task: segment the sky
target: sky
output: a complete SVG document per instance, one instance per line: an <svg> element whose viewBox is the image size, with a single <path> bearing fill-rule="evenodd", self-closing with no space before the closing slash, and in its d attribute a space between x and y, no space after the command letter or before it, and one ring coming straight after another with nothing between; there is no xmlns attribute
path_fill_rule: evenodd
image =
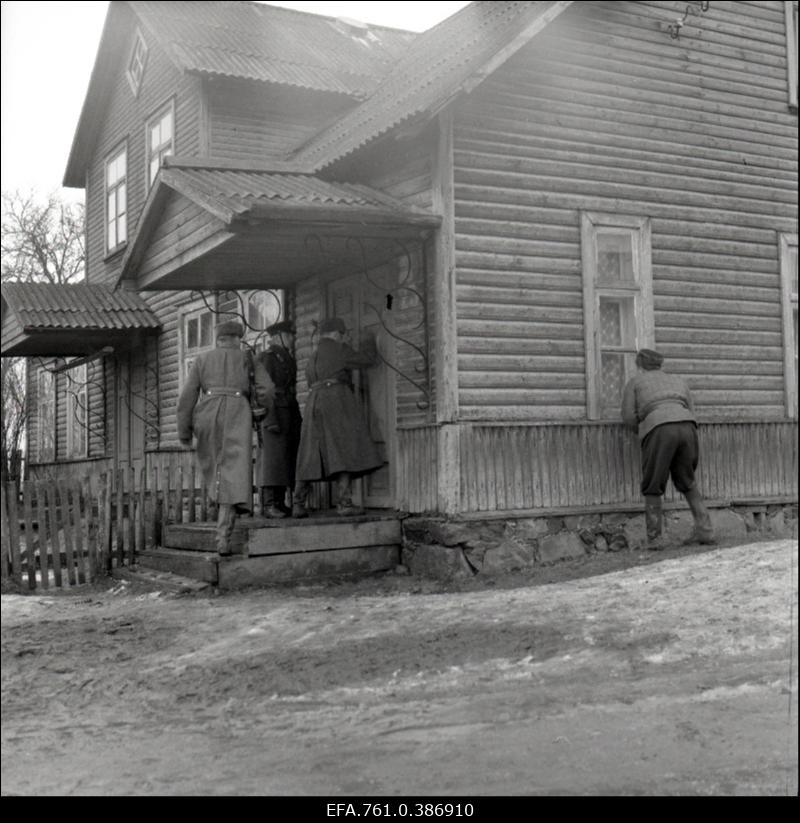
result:
<svg viewBox="0 0 800 823"><path fill-rule="evenodd" d="M72 202L83 202L83 190L62 188L61 183L95 59L108 6L108 2L43 2L39 0L2 0L0 7L2 11L2 93L0 100L2 111L2 162L0 186L4 192L19 191L43 200L52 192ZM365 22L417 31L426 30L465 6L468 2L390 2L369 0L358 2L276 2L272 4L330 16L351 18Z"/></svg>

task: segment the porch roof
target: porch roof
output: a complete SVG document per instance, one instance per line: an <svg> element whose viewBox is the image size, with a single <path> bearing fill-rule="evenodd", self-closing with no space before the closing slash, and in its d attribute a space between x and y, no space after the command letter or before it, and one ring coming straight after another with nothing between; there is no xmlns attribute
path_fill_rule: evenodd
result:
<svg viewBox="0 0 800 823"><path fill-rule="evenodd" d="M150 193L134 237L123 260L120 278L139 290L240 288L263 287L288 287L315 273L319 267L353 264L356 242L387 245L392 240L420 240L441 223L441 217L363 185L333 182L298 172L293 166L236 168L222 161L168 158ZM326 244L321 256L319 243L310 239L335 238L340 242ZM186 215L173 221L164 219L167 207L170 214Z"/></svg>
<svg viewBox="0 0 800 823"><path fill-rule="evenodd" d="M130 348L141 334L154 333L160 329L159 322L145 301L137 294L121 290L114 291L108 286L89 284L13 283L2 285L2 356L88 356L108 346L116 348Z"/></svg>

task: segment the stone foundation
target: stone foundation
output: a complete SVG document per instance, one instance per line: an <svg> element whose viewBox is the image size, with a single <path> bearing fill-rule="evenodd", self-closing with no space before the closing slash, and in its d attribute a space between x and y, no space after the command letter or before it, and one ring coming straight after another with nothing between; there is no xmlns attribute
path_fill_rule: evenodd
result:
<svg viewBox="0 0 800 823"><path fill-rule="evenodd" d="M451 520L435 517L410 517L403 521L402 563L415 575L442 578L463 575L497 575L597 553L642 550L645 542L644 513L619 512L575 515L490 519ZM709 510L717 540L722 541L797 537L797 504L734 507ZM664 514L665 537L678 545L692 534L693 520L689 509L667 509Z"/></svg>

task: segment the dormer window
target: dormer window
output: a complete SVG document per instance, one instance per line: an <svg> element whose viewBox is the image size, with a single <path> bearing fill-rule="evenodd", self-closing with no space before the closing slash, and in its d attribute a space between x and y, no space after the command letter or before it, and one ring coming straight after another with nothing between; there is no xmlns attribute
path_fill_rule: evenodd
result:
<svg viewBox="0 0 800 823"><path fill-rule="evenodd" d="M134 95L138 96L146 64L148 49L141 32L137 30L136 37L127 72L127 77Z"/></svg>
<svg viewBox="0 0 800 823"><path fill-rule="evenodd" d="M167 106L163 108L148 122L147 131L148 187L152 185L165 157L174 154L174 106L171 101Z"/></svg>

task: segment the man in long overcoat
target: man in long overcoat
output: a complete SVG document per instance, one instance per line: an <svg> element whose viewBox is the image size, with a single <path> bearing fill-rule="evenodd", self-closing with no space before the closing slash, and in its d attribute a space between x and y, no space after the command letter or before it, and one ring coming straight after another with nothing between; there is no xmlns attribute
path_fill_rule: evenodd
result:
<svg viewBox="0 0 800 823"><path fill-rule="evenodd" d="M238 322L228 321L218 325L216 331L216 348L197 357L179 398L177 412L178 436L183 446L191 446L193 436L197 437L197 459L205 480L206 487L218 506L217 549L220 554L230 554L230 541L237 514L250 513L252 506L252 416L250 393L254 391L259 405L269 410L274 399L274 386L262 365L240 347L244 329Z"/></svg>
<svg viewBox="0 0 800 823"><path fill-rule="evenodd" d="M381 467L383 461L369 433L367 421L352 386L352 370L374 366L379 360L374 336L368 335L362 339L360 352L346 342L347 330L343 319L334 317L321 322L319 345L310 357L306 372L309 394L303 419L296 471L297 479L292 517L308 517L306 504L311 482L321 480L333 480L337 482L338 499L337 512L344 516L364 513L352 502L351 483L353 477L364 475Z"/></svg>
<svg viewBox="0 0 800 823"><path fill-rule="evenodd" d="M291 321L281 321L268 327L269 347L257 357L275 385L275 396L273 408L261 424L261 442L257 470L262 500L262 515L273 518L284 518L289 512L284 505L287 488L292 490L295 480L295 467L300 436L302 419L296 396L297 364L292 353L295 333L295 328Z"/></svg>

